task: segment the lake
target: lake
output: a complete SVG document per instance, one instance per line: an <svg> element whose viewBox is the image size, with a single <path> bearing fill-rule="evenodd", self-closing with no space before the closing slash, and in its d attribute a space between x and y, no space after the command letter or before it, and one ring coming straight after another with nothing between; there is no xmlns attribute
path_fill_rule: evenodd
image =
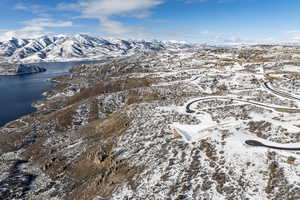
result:
<svg viewBox="0 0 300 200"><path fill-rule="evenodd" d="M51 78L69 73L69 69L77 65L87 63L96 62L94 61L84 61L82 62L64 62L42 63L38 63L39 66L47 69L47 72L26 75L14 76L0 76L0 128L8 122L15 120L23 116L31 113L37 110L30 105L36 101L43 99L42 93L50 89L55 85L47 80Z"/></svg>

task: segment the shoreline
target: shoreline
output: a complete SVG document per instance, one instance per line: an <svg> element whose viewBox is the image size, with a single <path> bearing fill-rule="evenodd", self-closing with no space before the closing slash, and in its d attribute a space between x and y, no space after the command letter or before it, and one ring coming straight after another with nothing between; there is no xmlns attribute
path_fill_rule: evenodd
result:
<svg viewBox="0 0 300 200"><path fill-rule="evenodd" d="M54 85L46 91L41 94L41 99L32 101L30 105L34 110L34 111L24 115L18 118L13 120L6 123L2 126L0 126L0 129L5 128L11 124L17 123L18 122L24 118L25 118L34 114L40 110L44 103L47 99L48 98L47 93L52 92L55 88L55 87L61 82L54 79L64 76L69 75L70 75L71 71L72 68L78 66L76 65L69 69L67 73L68 74L60 75L48 79L44 81L47 81ZM5 77L24 76L32 74L42 73L48 70L46 68L45 71L41 72L27 74L17 75L0 75L1 78L1 76ZM52 62L55 63L57 62ZM63 63L65 62L60 62Z"/></svg>
<svg viewBox="0 0 300 200"><path fill-rule="evenodd" d="M63 82L60 79L67 76L67 77L71 76L72 72L73 69L80 66L85 64L104 63L110 61L110 58L107 58L103 60L95 60L77 61L57 62L56 61L52 62L40 62L43 63L54 63L52 64L59 63L73 63L71 62L77 63L78 61L78 64L76 64L70 68L66 74L61 74L57 76L49 78L44 81L47 81L54 85L46 91L41 94L41 98L42 99L31 102L31 107L35 110L14 120L8 122L2 126L0 126L0 129L5 127L17 121L21 120L25 117L30 116L41 110L45 104L49 97L57 95L59 93L53 94L53 91L54 93L56 87L60 87L59 84ZM17 76L22 76L31 75L29 74L25 74L21 75L14 75ZM12 75L8 75L10 76L2 76L5 77L15 77ZM86 63L79 63L81 62L88 62ZM30 63L33 64L39 64L37 63ZM38 74L36 73L31 73L34 74ZM44 72L39 72L42 73Z"/></svg>

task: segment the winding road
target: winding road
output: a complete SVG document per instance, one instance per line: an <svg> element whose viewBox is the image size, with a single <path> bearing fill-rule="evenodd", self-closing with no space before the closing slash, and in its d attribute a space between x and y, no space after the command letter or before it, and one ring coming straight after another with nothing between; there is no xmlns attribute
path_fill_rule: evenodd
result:
<svg viewBox="0 0 300 200"><path fill-rule="evenodd" d="M290 94L286 92L273 89L271 85L272 85L271 82L264 82L263 85L264 88L270 92L279 96L290 99L291 100L293 100L300 101L300 97L295 96Z"/></svg>
<svg viewBox="0 0 300 200"><path fill-rule="evenodd" d="M228 97L217 96L215 97L208 97L202 98L189 102L186 106L186 112L189 113L193 113L197 111L191 109L191 106L195 103L203 101L216 100L220 99L221 100L231 100L239 102L241 102L257 106L262 107L269 109L276 110L284 110L293 112L298 111L300 112L300 109L296 108L294 108L280 107L271 105L263 104L258 102L246 100L241 99L237 99Z"/></svg>
<svg viewBox="0 0 300 200"><path fill-rule="evenodd" d="M197 99L192 101L187 104L186 105L186 112L189 113L195 113L196 111L190 108L195 103L204 101L217 100L230 100L240 102L257 106L262 107L267 109L278 110L282 110L294 112L300 112L300 108L292 108L280 107L272 105L268 105L258 102L247 100L239 99L228 97L217 96L215 97L206 97ZM262 86L268 91L273 94L275 94L282 97L287 99L292 100L300 101L300 97L297 97L288 93L289 92L280 91L273 89L271 85L271 82L263 82ZM274 149L281 150L296 151L300 151L300 147L290 147L292 148L286 147L275 146L269 145L263 144L263 143L256 140L247 140L246 139L245 144L252 146L260 147L264 147Z"/></svg>

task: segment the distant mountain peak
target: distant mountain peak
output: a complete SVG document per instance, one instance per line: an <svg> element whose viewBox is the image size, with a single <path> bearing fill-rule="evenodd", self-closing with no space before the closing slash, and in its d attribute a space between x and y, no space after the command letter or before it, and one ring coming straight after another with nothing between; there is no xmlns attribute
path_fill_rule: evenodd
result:
<svg viewBox="0 0 300 200"><path fill-rule="evenodd" d="M24 63L44 61L63 61L78 60L101 59L109 57L117 57L126 55L130 55L141 52L150 51L159 51L168 49L173 50L188 48L194 47L183 42L172 41L166 42L155 40L137 40L127 39L107 38L95 36L91 36L86 34L78 34L74 35L46 35L36 38L28 39L18 38L14 37L7 41L0 42L0 62L20 63Z"/></svg>

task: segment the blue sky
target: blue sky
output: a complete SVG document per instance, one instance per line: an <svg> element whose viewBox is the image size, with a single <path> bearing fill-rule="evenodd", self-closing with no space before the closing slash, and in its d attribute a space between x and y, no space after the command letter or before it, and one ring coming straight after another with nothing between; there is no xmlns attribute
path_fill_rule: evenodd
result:
<svg viewBox="0 0 300 200"><path fill-rule="evenodd" d="M0 0L0 6L1 10L0 17L1 21L0 26L0 40L4 40L13 37L36 37L46 34L66 34L83 33L108 37L134 38L172 40L180 40L192 42L206 42L221 43L244 42L259 42L263 43L272 42L300 42L300 0L50 0Z"/></svg>

